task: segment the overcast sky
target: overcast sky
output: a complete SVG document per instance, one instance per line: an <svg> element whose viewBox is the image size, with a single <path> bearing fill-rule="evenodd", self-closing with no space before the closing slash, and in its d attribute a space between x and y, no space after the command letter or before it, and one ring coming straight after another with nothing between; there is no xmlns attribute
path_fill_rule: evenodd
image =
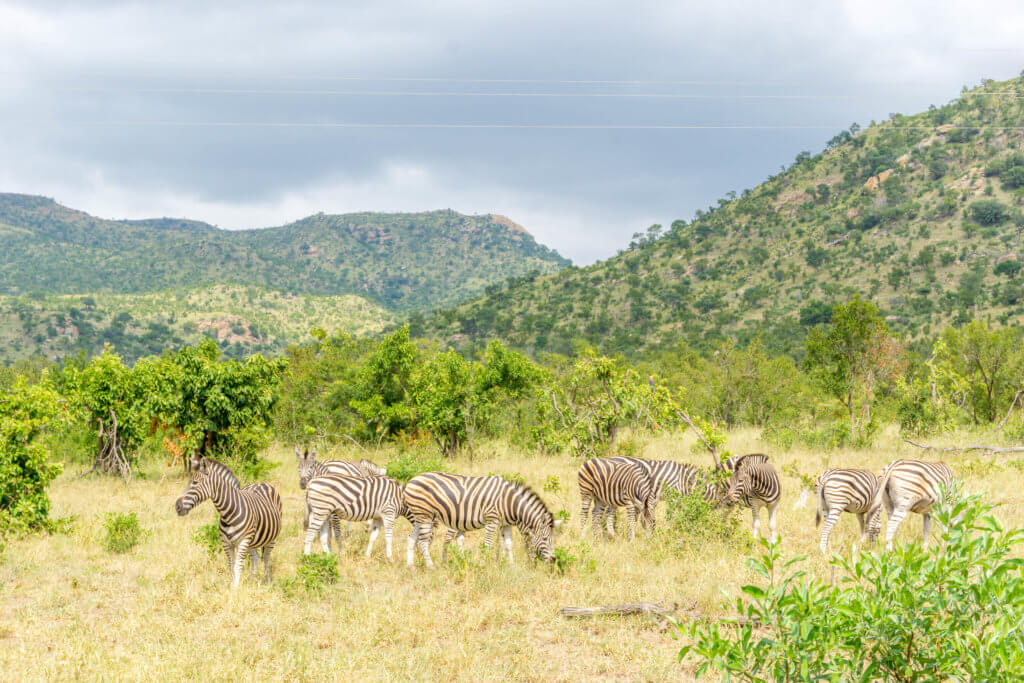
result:
<svg viewBox="0 0 1024 683"><path fill-rule="evenodd" d="M470 213L501 212L580 265L608 257L651 223L690 217L729 191L752 187L804 150L817 151L842 127L945 103L983 78L1009 79L1024 70L1024 6L1019 2L874 2L599 2L285 2L0 2L0 190L40 194L104 217L184 216L234 229L278 225L315 212L454 210ZM709 126L713 128L647 128L643 126Z"/></svg>

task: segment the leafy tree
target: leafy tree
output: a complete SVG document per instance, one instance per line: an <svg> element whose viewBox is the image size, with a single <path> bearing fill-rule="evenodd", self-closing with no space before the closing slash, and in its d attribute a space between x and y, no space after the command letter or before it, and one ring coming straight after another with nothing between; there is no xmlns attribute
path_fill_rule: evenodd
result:
<svg viewBox="0 0 1024 683"><path fill-rule="evenodd" d="M1006 328L993 330L983 321L975 320L959 328L946 329L935 344L931 364L934 381L946 399L964 410L975 424L994 421L1008 404L1022 384L1021 374L1024 369L1024 357L1020 349L1021 338L1018 331Z"/></svg>
<svg viewBox="0 0 1024 683"><path fill-rule="evenodd" d="M46 525L49 512L49 499L46 492L47 486L61 471L61 465L50 462L47 451L39 441L45 429L64 418L59 395L50 388L40 384L30 385L20 376L0 399L0 537L11 531L21 531L39 528Z"/></svg>
<svg viewBox="0 0 1024 683"><path fill-rule="evenodd" d="M986 226L998 225L1006 221L1010 216L1010 212L1008 208L997 200L982 200L972 203L969 209L969 213L972 219L981 225Z"/></svg>
<svg viewBox="0 0 1024 683"><path fill-rule="evenodd" d="M429 431L445 457L454 456L468 441L473 395L472 391L473 369L462 357L451 349L435 356L425 363L415 378L413 391L417 415L420 424Z"/></svg>
<svg viewBox="0 0 1024 683"><path fill-rule="evenodd" d="M353 383L349 406L363 423L363 436L379 441L416 428L416 417L412 394L413 378L419 358L418 350L410 340L408 325L384 337L359 368Z"/></svg>
<svg viewBox="0 0 1024 683"><path fill-rule="evenodd" d="M858 432L857 409L861 408L863 412L862 426L870 423L870 410L875 387L879 381L892 381L901 374L903 366L903 352L901 344L890 332L880 317L876 305L858 297L846 303L835 305L830 325L814 327L807 336L805 366L809 373L824 389L837 398L848 411L850 440L856 440Z"/></svg>

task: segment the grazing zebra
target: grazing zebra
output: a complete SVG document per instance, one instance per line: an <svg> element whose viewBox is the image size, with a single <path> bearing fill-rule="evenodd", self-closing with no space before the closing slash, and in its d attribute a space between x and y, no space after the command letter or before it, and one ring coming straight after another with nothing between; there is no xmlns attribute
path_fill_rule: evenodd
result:
<svg viewBox="0 0 1024 683"><path fill-rule="evenodd" d="M643 466L630 462L616 462L611 459L593 458L583 463L578 473L578 481L581 497L581 516L582 532L586 532L587 517L592 503L594 503L593 522L596 528L600 528L601 518L607 516L609 534L614 536L613 521L613 510L618 507L625 507L628 515L628 537L631 542L634 538L637 515L641 514L641 523L644 528L653 528L655 523L653 512L659 502L660 488L653 486L651 477Z"/></svg>
<svg viewBox="0 0 1024 683"><path fill-rule="evenodd" d="M296 446L295 453L298 463L300 489L305 490L310 479L327 474L342 476L360 477L385 475L386 469L367 459L362 459L358 462L351 462L339 460L332 460L321 462L316 459L317 453L315 448L311 451L300 451ZM334 529L336 542L340 537L340 521L337 517L332 515L329 525L323 525L321 532L321 544L330 548L330 529ZM351 532L351 520L346 527L346 533Z"/></svg>
<svg viewBox="0 0 1024 683"><path fill-rule="evenodd" d="M888 515L886 534L886 548L890 549L898 527L908 512L920 513L923 517L922 543L927 545L931 521L931 506L942 500L944 495L955 501L958 495L957 488L958 484L950 468L944 463L929 463L916 460L900 459L891 463L883 470L872 505L872 514L878 514L884 501Z"/></svg>
<svg viewBox="0 0 1024 683"><path fill-rule="evenodd" d="M405 499L414 523L413 533L408 540L407 564L412 567L414 560L414 548L418 548L428 567L434 567L429 551L435 524L442 523L449 529L445 539L446 545L455 537L465 532L483 528L485 532L484 547L490 547L499 529L509 562L513 561L511 531L513 526L518 528L522 534L528 551L548 562L553 561L553 539L556 522L542 499L528 487L512 483L498 476L474 477L430 471L413 477L405 486Z"/></svg>
<svg viewBox="0 0 1024 683"><path fill-rule="evenodd" d="M175 508L179 516L187 515L195 506L207 499L211 500L219 516L219 533L232 577L231 584L233 588L239 585L244 559L249 555L254 574L258 567L257 550L262 549L265 581L269 582L271 574L270 555L281 527L282 504L280 496L271 485L259 483L240 488L237 479L229 468L212 459L203 458L195 461L187 490L176 501Z"/></svg>
<svg viewBox="0 0 1024 683"><path fill-rule="evenodd" d="M828 542L831 533L842 512L857 514L862 540L866 537L869 544L874 544L880 528L880 505L872 510L872 505L879 486L878 478L872 471L857 469L833 469L828 470L817 478L815 487L817 500L816 526L820 526L823 516L825 520L821 535L820 548L822 553L827 552Z"/></svg>
<svg viewBox="0 0 1024 683"><path fill-rule="evenodd" d="M319 531L327 528L329 519L341 518L351 521L370 521L372 525L365 556L370 556L376 538L381 528L384 529L387 560L392 560L392 542L394 523L397 517L403 516L413 521L405 502L401 484L387 476L355 477L326 474L311 479L306 486L306 529L304 554L309 554L314 539ZM335 530L336 544L341 551L340 524ZM329 552L329 545L321 531L321 545L324 552Z"/></svg>
<svg viewBox="0 0 1024 683"><path fill-rule="evenodd" d="M774 543L778 538L776 523L776 513L781 497L781 489L779 476L771 463L766 460L758 462L740 462L733 471L726 494L726 500L733 503L740 500L752 509L752 528L755 538L759 537L760 527L759 512L761 507L767 507L768 513L770 540Z"/></svg>

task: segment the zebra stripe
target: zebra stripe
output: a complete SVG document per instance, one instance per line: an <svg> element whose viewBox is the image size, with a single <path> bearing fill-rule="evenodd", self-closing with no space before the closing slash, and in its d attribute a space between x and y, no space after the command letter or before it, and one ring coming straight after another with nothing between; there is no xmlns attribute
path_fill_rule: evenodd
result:
<svg viewBox="0 0 1024 683"><path fill-rule="evenodd" d="M512 483L500 477L475 477L435 472L416 475L406 484L405 495L406 503L414 521L414 528L407 550L407 563L412 566L414 559L414 548L418 548L428 567L434 567L429 552L434 527L438 522L450 529L446 537L446 547L453 537L463 532L483 528L485 532L484 547L490 547L499 529L508 559L512 561L511 527L517 527L522 534L528 550L548 562L553 561L554 518L541 498L530 488Z"/></svg>
<svg viewBox="0 0 1024 683"><path fill-rule="evenodd" d="M890 549L899 526L909 511L923 515L922 543L927 545L931 521L930 509L946 495L953 501L958 497L958 483L949 467L944 462L930 463L916 460L902 459L890 463L883 471L879 481L879 487L872 504L875 514L884 502L888 515L886 534L886 548Z"/></svg>
<svg viewBox="0 0 1024 683"><path fill-rule="evenodd" d="M237 587L240 581L243 563L248 554L254 574L258 567L257 550L262 549L265 582L269 582L271 574L270 555L281 527L282 504L280 496L272 486L259 482L239 489L235 475L229 468L209 458L201 458L196 464L185 492L176 501L175 508L179 516L187 515L194 507L209 498L219 514L219 533L232 577L232 588Z"/></svg>
<svg viewBox="0 0 1024 683"><path fill-rule="evenodd" d="M878 490L879 482L877 476L871 471L859 469L843 469L833 468L820 475L815 486L817 501L815 524L820 526L823 516L825 520L821 535L820 548L822 553L827 552L829 536L843 511L857 515L860 528L862 542L866 535L869 544L874 544L880 528L880 506L871 511L873 501Z"/></svg>
<svg viewBox="0 0 1024 683"><path fill-rule="evenodd" d="M653 486L651 478L643 466L630 462L616 462L611 459L593 458L583 463L578 473L578 482L581 498L581 518L582 532L586 533L586 523L591 504L595 502L593 521L596 528L600 528L601 518L607 517L609 534L614 536L613 521L614 508L625 507L628 515L628 536L630 541L634 540L637 515L641 514L641 522L644 528L653 528L655 523L653 512L659 502L660 488Z"/></svg>
<svg viewBox="0 0 1024 683"><path fill-rule="evenodd" d="M752 530L755 538L759 537L760 527L759 512L761 507L766 507L768 511L770 541L775 542L778 538L776 523L776 513L781 497L781 486L779 476L769 461L752 462L741 460L733 471L726 496L727 501L733 503L741 501L752 510Z"/></svg>
<svg viewBox="0 0 1024 683"><path fill-rule="evenodd" d="M355 477L326 474L311 479L306 489L306 505L304 554L309 554L314 539L320 531L321 545L324 552L329 552L329 546L322 531L328 527L328 518L332 521L339 518L351 521L368 521L372 522L366 556L370 557L376 537L383 526L385 537L385 552L388 560L392 560L392 541L395 518L402 516L412 520L405 502L402 487L396 480L383 476ZM340 525L335 528L335 538L339 554L341 549Z"/></svg>

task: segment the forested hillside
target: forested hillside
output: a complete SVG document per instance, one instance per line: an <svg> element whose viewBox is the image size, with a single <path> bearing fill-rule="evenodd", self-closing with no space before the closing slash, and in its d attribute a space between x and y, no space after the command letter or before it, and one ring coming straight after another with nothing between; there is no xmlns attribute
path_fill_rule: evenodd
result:
<svg viewBox="0 0 1024 683"><path fill-rule="evenodd" d="M743 343L760 335L769 350L800 354L808 327L827 321L833 304L859 294L878 303L891 327L914 342L948 325L981 316L1005 324L1024 312L1021 274L1024 185L1024 77L1004 82L988 81L946 105L915 115L892 114L885 122L840 131L819 154L801 153L792 165L753 189L730 193L691 221L677 220L666 230L654 225L615 257L586 268L571 267L550 275L528 274L488 288L487 296L413 324L416 329L466 347L493 335L527 350L568 352L581 337L607 351L632 354L681 342L706 351L728 336Z"/></svg>
<svg viewBox="0 0 1024 683"><path fill-rule="evenodd" d="M49 294L136 293L219 284L253 285L291 293L329 296L356 294L396 313L452 305L483 292L487 285L535 270L550 272L569 262L537 241L524 229L501 215L467 216L448 210L411 214L319 214L276 228L234 231L220 230L201 222L179 219L108 221L60 205L48 198L0 193L0 247L5 255L0 265L0 294Z"/></svg>

